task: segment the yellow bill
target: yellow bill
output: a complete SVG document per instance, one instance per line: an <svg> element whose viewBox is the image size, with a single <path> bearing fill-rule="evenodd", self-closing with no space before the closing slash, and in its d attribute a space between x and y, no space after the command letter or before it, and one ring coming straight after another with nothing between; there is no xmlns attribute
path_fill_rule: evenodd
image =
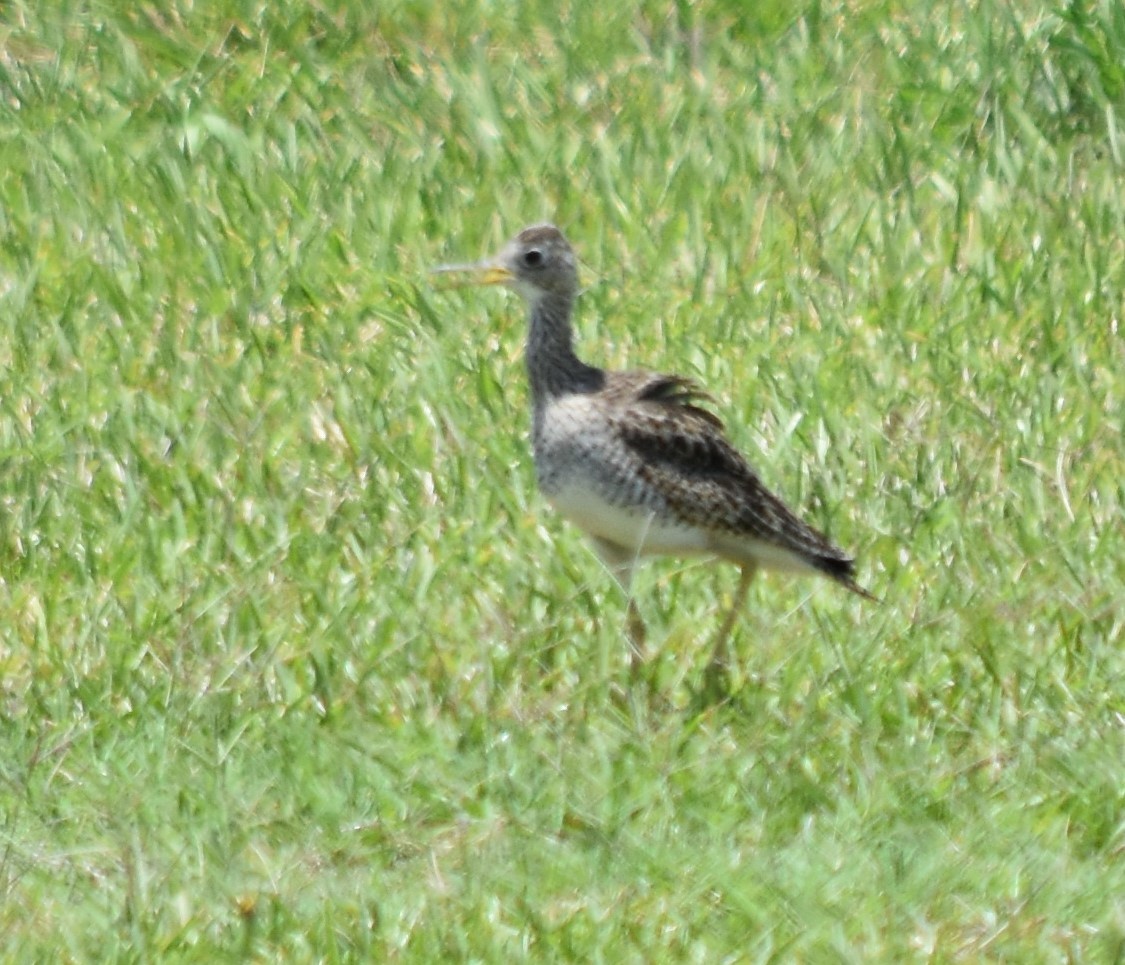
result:
<svg viewBox="0 0 1125 965"><path fill-rule="evenodd" d="M443 265L432 269L431 273L445 276L439 283L440 287L445 288L486 285L510 284L514 279L513 273L506 267L490 262L480 262L476 263Z"/></svg>

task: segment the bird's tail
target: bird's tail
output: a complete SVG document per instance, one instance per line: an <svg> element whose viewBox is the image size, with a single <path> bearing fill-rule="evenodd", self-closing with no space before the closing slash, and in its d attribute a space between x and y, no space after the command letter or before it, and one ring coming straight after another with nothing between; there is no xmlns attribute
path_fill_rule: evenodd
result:
<svg viewBox="0 0 1125 965"><path fill-rule="evenodd" d="M880 599L861 586L855 579L855 560L845 557L819 556L812 560L814 566L851 591L864 598L880 604Z"/></svg>

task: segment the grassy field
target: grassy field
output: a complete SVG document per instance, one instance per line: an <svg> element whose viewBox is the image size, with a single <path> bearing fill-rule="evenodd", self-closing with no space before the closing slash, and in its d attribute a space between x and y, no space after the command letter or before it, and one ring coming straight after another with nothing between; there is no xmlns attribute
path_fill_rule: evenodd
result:
<svg viewBox="0 0 1125 965"><path fill-rule="evenodd" d="M1125 12L1115 2L636 2L468 0L455 16L432 0L123 3L10 0L0 14L0 961L1125 961L1125 503L1123 299L1125 287ZM651 693L629 683L621 593L576 532L551 515L533 487L519 301L496 291L438 292L425 269L483 255L524 225L547 218L565 227L585 263L579 351L599 364L680 371L709 385L734 438L773 488L857 556L876 606L814 580L760 579L735 636L739 667L730 701L702 708L693 697L736 572L672 560L645 568L635 587L656 650Z"/></svg>

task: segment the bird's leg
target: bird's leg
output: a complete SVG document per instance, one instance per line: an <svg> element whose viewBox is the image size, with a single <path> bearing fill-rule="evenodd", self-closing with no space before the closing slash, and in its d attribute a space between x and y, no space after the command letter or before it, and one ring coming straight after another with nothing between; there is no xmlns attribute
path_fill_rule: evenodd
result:
<svg viewBox="0 0 1125 965"><path fill-rule="evenodd" d="M626 562L614 567L614 573L627 598L626 617L626 631L629 642L629 660L631 673L636 677L647 661L646 627L632 592L633 562L631 558Z"/></svg>
<svg viewBox="0 0 1125 965"><path fill-rule="evenodd" d="M646 661L646 627L633 598L630 592L627 605L626 626L630 644L630 667L635 676Z"/></svg>
<svg viewBox="0 0 1125 965"><path fill-rule="evenodd" d="M610 569L625 594L627 602L626 619L626 630L630 647L630 668L635 676L646 662L646 628L634 599L631 588L633 571L635 562L635 555L612 543L599 539L594 539L595 546L602 559Z"/></svg>
<svg viewBox="0 0 1125 965"><path fill-rule="evenodd" d="M729 640L734 624L745 601L749 587L756 573L757 565L751 562L742 564L739 582L735 592L731 607L720 629L706 673L709 680L717 680L726 669L728 658L727 653Z"/></svg>

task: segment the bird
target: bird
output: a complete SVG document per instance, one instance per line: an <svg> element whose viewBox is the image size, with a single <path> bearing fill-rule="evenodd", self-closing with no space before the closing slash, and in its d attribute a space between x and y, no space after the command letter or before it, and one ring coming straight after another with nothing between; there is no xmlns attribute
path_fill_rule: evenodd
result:
<svg viewBox="0 0 1125 965"><path fill-rule="evenodd" d="M722 420L711 411L712 399L693 378L641 370L608 371L582 361L575 352L572 317L579 293L578 260L570 243L556 225L545 223L525 227L495 256L475 263L441 265L433 271L446 276L447 285L502 285L516 291L526 303L529 318L525 354L532 409L531 443L538 487L550 505L590 537L595 549L624 589L627 599L626 625L634 663L644 663L645 627L630 590L634 568L644 556L709 557L737 564L741 572L731 606L720 627L706 670L710 678L728 670L728 641L754 576L760 569L823 574L862 598L877 599L856 581L855 560L786 506L728 439Z"/></svg>

